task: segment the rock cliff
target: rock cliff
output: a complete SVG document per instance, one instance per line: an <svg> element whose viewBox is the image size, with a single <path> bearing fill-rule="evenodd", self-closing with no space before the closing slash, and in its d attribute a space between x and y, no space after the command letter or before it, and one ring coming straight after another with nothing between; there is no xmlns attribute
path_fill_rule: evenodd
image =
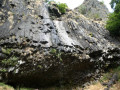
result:
<svg viewBox="0 0 120 90"><path fill-rule="evenodd" d="M99 20L106 21L108 16L109 12L107 8L104 4L105 3L101 1L100 3L98 0L84 0L83 4L76 8L75 10L79 12L87 17L95 20Z"/></svg>
<svg viewBox="0 0 120 90"><path fill-rule="evenodd" d="M70 84L74 85L75 84L82 84L87 81L92 77L96 77L108 67L119 65L120 57L120 50L119 46L120 44L117 40L110 36L108 31L103 27L103 25L89 19L80 14L73 11L69 10L65 14L60 17L56 17L54 21L50 13L55 13L50 11L50 6L47 4L39 0L1 0L0 3L0 80L15 86L20 85L34 87L46 87L53 85Z"/></svg>

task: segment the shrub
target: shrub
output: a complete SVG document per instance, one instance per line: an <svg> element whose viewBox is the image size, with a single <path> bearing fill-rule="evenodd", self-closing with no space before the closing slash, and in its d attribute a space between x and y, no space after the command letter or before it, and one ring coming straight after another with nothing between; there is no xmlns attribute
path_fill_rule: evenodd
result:
<svg viewBox="0 0 120 90"><path fill-rule="evenodd" d="M120 11L117 15L117 13L113 13L109 15L109 20L107 21L106 28L107 29L110 31L111 35L118 36L120 35L120 16L119 18L120 14Z"/></svg>
<svg viewBox="0 0 120 90"><path fill-rule="evenodd" d="M58 3L57 5L60 12L63 14L66 12L66 8L68 8L68 6L64 3Z"/></svg>
<svg viewBox="0 0 120 90"><path fill-rule="evenodd" d="M112 0L111 2L111 6L114 10L115 11L111 14L110 14L106 25L106 29L108 29L110 31L111 35L118 36L120 35L120 1L118 0Z"/></svg>
<svg viewBox="0 0 120 90"><path fill-rule="evenodd" d="M67 11L65 10L69 7L64 3L59 3L61 2L58 3L53 0L46 0L47 3L50 4L54 3L58 5L56 6L59 10L61 13L62 14L63 14Z"/></svg>

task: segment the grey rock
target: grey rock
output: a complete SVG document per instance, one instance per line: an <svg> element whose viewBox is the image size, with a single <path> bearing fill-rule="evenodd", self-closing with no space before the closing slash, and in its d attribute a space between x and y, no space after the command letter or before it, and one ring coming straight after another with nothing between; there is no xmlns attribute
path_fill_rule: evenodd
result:
<svg viewBox="0 0 120 90"><path fill-rule="evenodd" d="M83 14L84 15L89 18L95 19L95 20L99 21L103 20L101 21L106 21L108 16L109 12L107 8L104 4L105 3L101 1L100 3L98 0L84 0L83 4L76 8L75 10Z"/></svg>
<svg viewBox="0 0 120 90"><path fill-rule="evenodd" d="M48 9L51 15L52 16L60 17L61 16L61 14L58 8L56 8L56 5L54 3L53 6L49 5ZM54 6L54 7L53 7Z"/></svg>

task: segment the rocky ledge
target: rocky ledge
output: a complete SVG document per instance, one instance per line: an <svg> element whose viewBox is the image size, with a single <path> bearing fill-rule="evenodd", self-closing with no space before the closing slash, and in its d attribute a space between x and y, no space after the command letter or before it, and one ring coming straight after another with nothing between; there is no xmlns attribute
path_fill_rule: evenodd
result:
<svg viewBox="0 0 120 90"><path fill-rule="evenodd" d="M81 15L70 10L68 10L66 14L53 20L53 19L49 13L50 6L47 4L39 0L1 0L0 3L0 61L0 80L5 82L14 86L21 85L19 86L40 87L44 87L54 85L62 85L69 84L74 85L78 84L80 85L92 78L96 78L102 72L109 67L116 66L120 64L120 47L119 49L120 44L117 40L110 36L109 32L105 29L103 25L89 19Z"/></svg>

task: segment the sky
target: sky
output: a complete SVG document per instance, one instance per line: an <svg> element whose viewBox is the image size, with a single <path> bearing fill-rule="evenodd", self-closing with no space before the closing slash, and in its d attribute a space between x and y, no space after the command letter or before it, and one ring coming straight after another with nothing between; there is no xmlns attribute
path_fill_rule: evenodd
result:
<svg viewBox="0 0 120 90"><path fill-rule="evenodd" d="M55 1L63 3L66 3L67 4L69 8L73 9L77 7L81 4L82 4L84 0L55 0ZM110 12L114 12L113 11L111 8L109 2L110 4L111 0L97 0L99 1L103 1L104 3L107 7Z"/></svg>

